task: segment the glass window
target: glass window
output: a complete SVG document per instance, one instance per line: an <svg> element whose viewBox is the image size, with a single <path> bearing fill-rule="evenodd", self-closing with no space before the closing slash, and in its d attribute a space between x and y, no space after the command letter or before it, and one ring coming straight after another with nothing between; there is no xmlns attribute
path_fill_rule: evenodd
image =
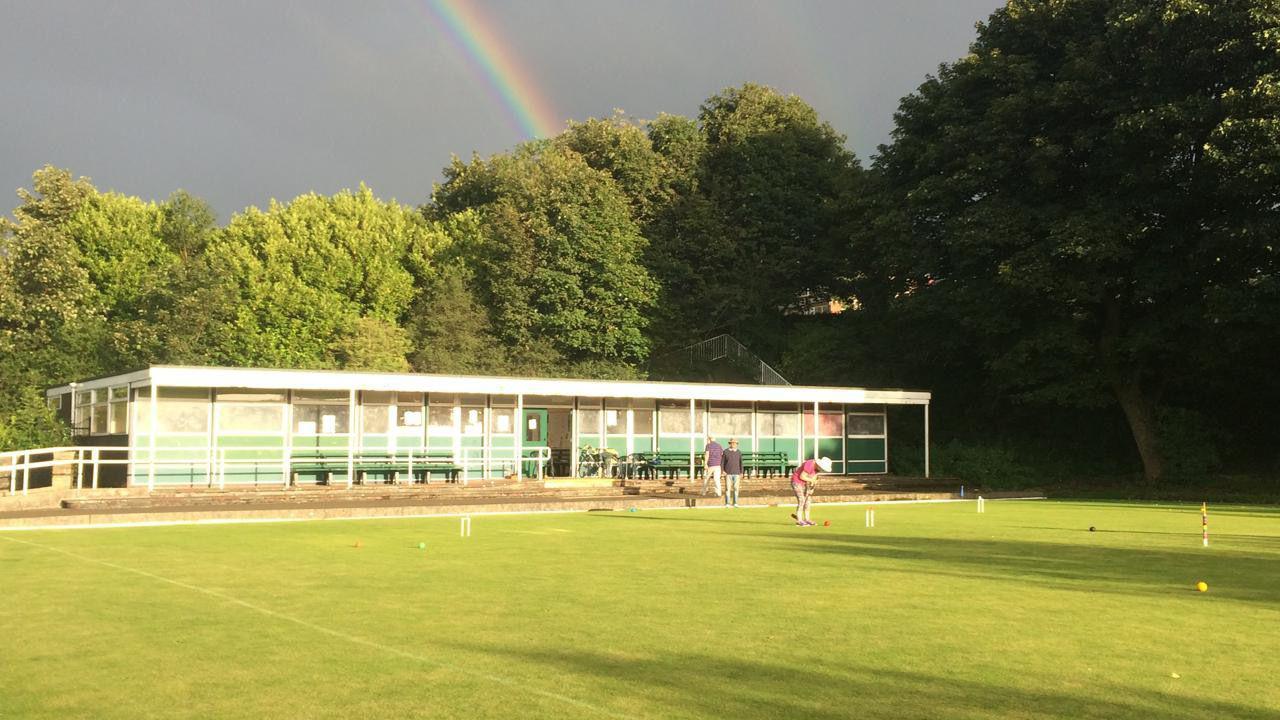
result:
<svg viewBox="0 0 1280 720"><path fill-rule="evenodd" d="M285 392L277 391L261 391L217 390L216 395L216 401L220 403L225 402L254 403L285 403Z"/></svg>
<svg viewBox="0 0 1280 720"><path fill-rule="evenodd" d="M343 434L349 432L350 414L350 392L327 390L307 390L293 392L293 410L294 432L301 434Z"/></svg>
<svg viewBox="0 0 1280 720"><path fill-rule="evenodd" d="M493 408L491 412L490 420L491 434L511 435L514 431L514 410L511 408Z"/></svg>
<svg viewBox="0 0 1280 720"><path fill-rule="evenodd" d="M108 432L112 434L125 434L127 431L127 420L128 406L127 402L116 402L110 404L109 421L109 428Z"/></svg>
<svg viewBox="0 0 1280 720"><path fill-rule="evenodd" d="M579 434L595 435L600 433L600 429L601 411L597 409L578 409Z"/></svg>
<svg viewBox="0 0 1280 720"><path fill-rule="evenodd" d="M526 408L570 407L574 404L572 397L556 396L525 395L523 405Z"/></svg>
<svg viewBox="0 0 1280 720"><path fill-rule="evenodd" d="M348 405L326 404L312 404L305 403L294 405L294 424L295 432L299 434L340 434L349 432L349 409Z"/></svg>
<svg viewBox="0 0 1280 720"><path fill-rule="evenodd" d="M885 416L881 415L860 415L850 414L848 417L848 429L847 431L849 436L862 436L866 435L881 436L885 434Z"/></svg>
<svg viewBox="0 0 1280 720"><path fill-rule="evenodd" d="M687 402L661 402L660 407L660 434L689 434L689 406ZM705 411L704 406L700 405L696 408L695 421L695 433L700 434L704 425Z"/></svg>
<svg viewBox="0 0 1280 720"><path fill-rule="evenodd" d="M689 434L689 409L682 410L678 407L667 407L665 404L660 412L658 425L664 435L675 434Z"/></svg>
<svg viewBox="0 0 1280 720"><path fill-rule="evenodd" d="M463 425L463 435L474 436L483 435L483 423L484 409L481 407L465 407L461 410Z"/></svg>
<svg viewBox="0 0 1280 720"><path fill-rule="evenodd" d="M494 407L514 407L516 404L516 397L513 395L492 395L490 401L490 405Z"/></svg>
<svg viewBox="0 0 1280 720"><path fill-rule="evenodd" d="M770 412L760 412L759 417L759 434L764 437L798 437L800 429L800 413Z"/></svg>
<svg viewBox="0 0 1280 720"><path fill-rule="evenodd" d="M626 410L618 409L608 409L604 410L605 428L607 434L620 434L625 435L627 431Z"/></svg>
<svg viewBox="0 0 1280 720"><path fill-rule="evenodd" d="M347 405L349 401L349 393L345 391L323 390L300 390L293 393L293 398L295 403L305 402L310 403L337 404Z"/></svg>
<svg viewBox="0 0 1280 720"><path fill-rule="evenodd" d="M128 400L128 386L114 386L110 390L110 400L114 401L117 400Z"/></svg>
<svg viewBox="0 0 1280 720"><path fill-rule="evenodd" d="M404 405L402 404L397 406L397 426L401 428L418 428L423 426L423 413L421 405Z"/></svg>
<svg viewBox="0 0 1280 720"><path fill-rule="evenodd" d="M378 404L365 404L362 409L362 425L364 433L376 434L388 433L390 408L388 405Z"/></svg>
<svg viewBox="0 0 1280 720"><path fill-rule="evenodd" d="M423 407L424 399L423 393L408 393L402 392L397 394L397 398L396 402L400 406L419 408Z"/></svg>
<svg viewBox="0 0 1280 720"><path fill-rule="evenodd" d="M544 428L541 416L537 413L526 413L524 429L524 442L542 443L545 439L544 434Z"/></svg>
<svg viewBox="0 0 1280 720"><path fill-rule="evenodd" d="M284 424L284 404L254 403L237 403L227 404L219 402L217 406L218 418L218 427L220 432L269 432L282 433Z"/></svg>
<svg viewBox="0 0 1280 720"><path fill-rule="evenodd" d="M203 433L208 432L208 391L203 388L161 388L156 413L158 433L180 433L184 432ZM140 413L150 411L145 401L140 407Z"/></svg>
<svg viewBox="0 0 1280 720"><path fill-rule="evenodd" d="M752 415L749 411L745 412L735 412L711 411L709 418L709 433L718 438L743 438L750 437L752 433Z"/></svg>
<svg viewBox="0 0 1280 720"><path fill-rule="evenodd" d="M62 408L62 395L55 395L47 398L47 405L50 409L59 410Z"/></svg>
<svg viewBox="0 0 1280 720"><path fill-rule="evenodd" d="M92 406L91 421L91 434L104 434L108 432L108 408L106 403L97 403Z"/></svg>
<svg viewBox="0 0 1280 720"><path fill-rule="evenodd" d="M366 405L389 405L394 402L395 394L391 392L371 391L364 391L361 395L362 403Z"/></svg>
<svg viewBox="0 0 1280 720"><path fill-rule="evenodd" d="M431 405L429 412L429 430L432 435L452 435L455 431L454 415L452 406L444 405Z"/></svg>
<svg viewBox="0 0 1280 720"><path fill-rule="evenodd" d="M149 433L150 423L149 395L150 389L145 387L133 390L133 399L134 433Z"/></svg>
<svg viewBox="0 0 1280 720"><path fill-rule="evenodd" d="M637 435L652 435L653 431L653 424L654 410L633 410L633 433Z"/></svg>
<svg viewBox="0 0 1280 720"><path fill-rule="evenodd" d="M820 410L820 433L819 437L843 437L842 417L844 413L837 411ZM805 421L805 432L808 437L814 437L813 408L809 408L804 411Z"/></svg>
<svg viewBox="0 0 1280 720"><path fill-rule="evenodd" d="M92 391L82 391L77 393L76 394L76 406L83 407L92 404L93 396Z"/></svg>

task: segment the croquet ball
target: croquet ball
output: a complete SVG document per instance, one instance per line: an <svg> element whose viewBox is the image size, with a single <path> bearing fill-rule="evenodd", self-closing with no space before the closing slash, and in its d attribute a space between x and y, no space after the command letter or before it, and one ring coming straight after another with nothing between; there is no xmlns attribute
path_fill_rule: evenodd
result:
<svg viewBox="0 0 1280 720"><path fill-rule="evenodd" d="M420 542L417 547L421 550L425 550L426 546L426 542Z"/></svg>
<svg viewBox="0 0 1280 720"><path fill-rule="evenodd" d="M829 520L825 520L823 524L825 526L823 527L828 527L831 525L831 521Z"/></svg>
<svg viewBox="0 0 1280 720"><path fill-rule="evenodd" d="M1093 526L1090 526L1089 529L1090 532L1095 532L1096 530L1097 529Z"/></svg>
<svg viewBox="0 0 1280 720"><path fill-rule="evenodd" d="M1197 590L1201 592L1205 592L1209 589L1207 583L1201 581L1196 584Z"/></svg>
<svg viewBox="0 0 1280 720"><path fill-rule="evenodd" d="M637 508L633 507L631 507L627 510L630 512L636 512L637 510Z"/></svg>

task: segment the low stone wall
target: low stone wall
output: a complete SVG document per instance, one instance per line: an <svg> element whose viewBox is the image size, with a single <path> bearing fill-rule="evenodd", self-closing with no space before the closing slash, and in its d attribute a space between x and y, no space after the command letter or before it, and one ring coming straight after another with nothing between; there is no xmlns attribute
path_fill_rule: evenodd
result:
<svg viewBox="0 0 1280 720"><path fill-rule="evenodd" d="M286 521L363 518L386 518L465 514L610 511L643 510L670 508L724 508L723 500L717 497L665 496L618 496L611 497L522 499L517 501L501 499L459 498L446 501L396 504L355 502L321 506L279 507L257 507L247 506L125 512L45 511L0 516L0 529L64 528L98 526L122 526L143 524L262 521ZM956 500L958 495L950 493L901 493L866 492L824 495L815 498L815 505L835 503L877 503L930 500ZM744 505L786 507L794 503L794 497L782 495L742 497ZM1021 497L1016 493L996 493L986 497Z"/></svg>

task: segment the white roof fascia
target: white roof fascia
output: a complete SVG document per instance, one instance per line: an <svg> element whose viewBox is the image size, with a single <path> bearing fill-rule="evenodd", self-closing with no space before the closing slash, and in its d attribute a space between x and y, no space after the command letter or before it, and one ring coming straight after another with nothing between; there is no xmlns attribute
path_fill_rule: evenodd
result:
<svg viewBox="0 0 1280 720"><path fill-rule="evenodd" d="M51 388L46 391L46 397L52 397L74 391L90 390L125 384L133 385L139 383L146 384L150 373L150 369L146 369L128 373L67 384Z"/></svg>
<svg viewBox="0 0 1280 720"><path fill-rule="evenodd" d="M922 405L930 402L931 393L920 391L800 386L734 385L667 382L431 375L425 374L243 368L152 366L149 371L149 381L160 386L258 389L351 390L452 393L462 394L531 395L652 399ZM123 382L118 377L94 382L106 385Z"/></svg>

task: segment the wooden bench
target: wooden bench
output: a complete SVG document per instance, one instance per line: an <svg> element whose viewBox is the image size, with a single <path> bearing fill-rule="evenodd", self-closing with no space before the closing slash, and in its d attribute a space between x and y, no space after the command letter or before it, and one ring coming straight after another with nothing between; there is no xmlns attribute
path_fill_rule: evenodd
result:
<svg viewBox="0 0 1280 720"><path fill-rule="evenodd" d="M637 471L640 477L656 478L661 475L670 478L678 478L682 472L687 473L690 468L690 455L686 452L652 452L635 454ZM700 475L703 467L703 457L702 453L695 453L694 458L694 476Z"/></svg>
<svg viewBox="0 0 1280 720"><path fill-rule="evenodd" d="M743 452L743 472L749 475L768 476L773 474L786 475L794 467L789 461L787 453L779 451L763 451L759 452Z"/></svg>
<svg viewBox="0 0 1280 720"><path fill-rule="evenodd" d="M661 475L670 478L679 477L682 472L687 474L690 465L688 452L658 452L656 453L638 453L634 456L637 460L638 477L656 478ZM786 475L795 467L788 459L787 453L779 451L763 451L759 452L742 452L744 474L757 476ZM694 476L704 475L703 454L699 452L694 455Z"/></svg>
<svg viewBox="0 0 1280 720"><path fill-rule="evenodd" d="M417 482L417 477L421 474L423 482L429 482L432 473L443 474L447 481L458 481L463 468L456 463L452 453L447 451L411 451L377 452L361 451L352 455L351 462L355 475L354 482L363 483L366 475L371 472L386 473L394 477L402 473L409 474L412 482ZM339 453L326 449L295 449L290 458L291 473L317 473L321 475L323 484L328 484L335 470L345 472L348 466L348 457L345 452Z"/></svg>

